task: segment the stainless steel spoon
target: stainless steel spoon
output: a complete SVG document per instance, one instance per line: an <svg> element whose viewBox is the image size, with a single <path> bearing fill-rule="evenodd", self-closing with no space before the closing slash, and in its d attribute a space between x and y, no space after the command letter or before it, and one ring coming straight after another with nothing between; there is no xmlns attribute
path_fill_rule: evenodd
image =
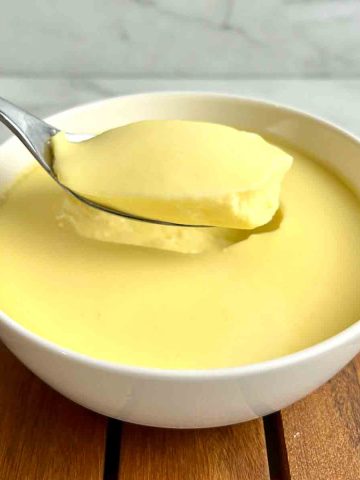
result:
<svg viewBox="0 0 360 480"><path fill-rule="evenodd" d="M50 141L51 137L60 131L55 127L50 125L16 106L0 97L0 122L7 126L19 139L51 177L65 190L79 200L92 207L105 212L127 218L144 222L163 225L174 226L201 227L197 225L182 224L147 218L126 212L113 209L105 205L94 202L75 192L59 181L53 169L53 156ZM94 136L90 134L80 134L66 133L68 140L75 142L80 142Z"/></svg>

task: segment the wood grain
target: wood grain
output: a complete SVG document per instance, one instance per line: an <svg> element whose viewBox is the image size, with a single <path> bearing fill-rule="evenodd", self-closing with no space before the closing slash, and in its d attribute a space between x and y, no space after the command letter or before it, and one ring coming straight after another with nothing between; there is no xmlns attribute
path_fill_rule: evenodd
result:
<svg viewBox="0 0 360 480"><path fill-rule="evenodd" d="M0 343L0 480L102 480L106 425L106 419L74 404L52 390L34 376Z"/></svg>
<svg viewBox="0 0 360 480"><path fill-rule="evenodd" d="M257 420L243 424L215 429L197 430L170 430L145 427L128 424L123 425L121 453L121 459L119 480L268 480L269 476L262 420Z"/></svg>
<svg viewBox="0 0 360 480"><path fill-rule="evenodd" d="M359 383L360 373L360 356L327 384L311 395L282 412L282 422L291 480L359 480L360 476L360 387Z"/></svg>

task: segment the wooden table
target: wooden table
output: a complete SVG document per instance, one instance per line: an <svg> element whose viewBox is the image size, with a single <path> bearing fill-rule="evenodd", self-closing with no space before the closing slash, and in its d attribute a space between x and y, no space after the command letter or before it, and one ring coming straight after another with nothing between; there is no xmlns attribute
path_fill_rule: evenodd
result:
<svg viewBox="0 0 360 480"><path fill-rule="evenodd" d="M360 356L330 382L307 398L281 412L244 424L215 429L183 431L157 429L131 425L97 415L69 401L48 387L22 366L4 346L0 343L0 480L270 480L360 480Z"/></svg>

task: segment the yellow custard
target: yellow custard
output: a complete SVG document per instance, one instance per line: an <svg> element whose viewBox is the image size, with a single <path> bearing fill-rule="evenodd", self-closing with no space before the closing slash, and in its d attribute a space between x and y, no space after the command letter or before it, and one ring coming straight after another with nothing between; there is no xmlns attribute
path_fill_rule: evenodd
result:
<svg viewBox="0 0 360 480"><path fill-rule="evenodd" d="M150 367L196 369L236 366L270 359L291 353L325 339L347 327L360 318L359 290L360 280L360 204L358 199L339 179L315 162L290 150L295 162L283 182L281 212L266 228L244 233L238 241L227 248L208 253L189 255L162 250L103 242L81 237L69 226L60 226L58 218L66 194L38 167L18 181L0 206L0 309L31 331L64 347L98 358L126 364Z"/></svg>
<svg viewBox="0 0 360 480"><path fill-rule="evenodd" d="M183 224L202 225L247 229L251 229L265 224L271 220L279 205L281 182L292 163L292 158L281 149L267 142L259 135L220 124L179 120L147 120L112 129L80 143L68 141L65 132L60 132L51 139L54 153L54 169L60 181L74 191L101 204L145 217Z"/></svg>

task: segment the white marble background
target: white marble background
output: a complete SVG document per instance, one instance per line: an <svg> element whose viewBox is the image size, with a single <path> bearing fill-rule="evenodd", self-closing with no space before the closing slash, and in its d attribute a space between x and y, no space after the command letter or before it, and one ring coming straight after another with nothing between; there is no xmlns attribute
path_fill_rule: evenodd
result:
<svg viewBox="0 0 360 480"><path fill-rule="evenodd" d="M1 0L0 5L0 72L4 75L64 76L83 77L100 75L113 76L167 77L214 78L315 76L328 77L349 77L360 73L360 0L52 0Z"/></svg>

